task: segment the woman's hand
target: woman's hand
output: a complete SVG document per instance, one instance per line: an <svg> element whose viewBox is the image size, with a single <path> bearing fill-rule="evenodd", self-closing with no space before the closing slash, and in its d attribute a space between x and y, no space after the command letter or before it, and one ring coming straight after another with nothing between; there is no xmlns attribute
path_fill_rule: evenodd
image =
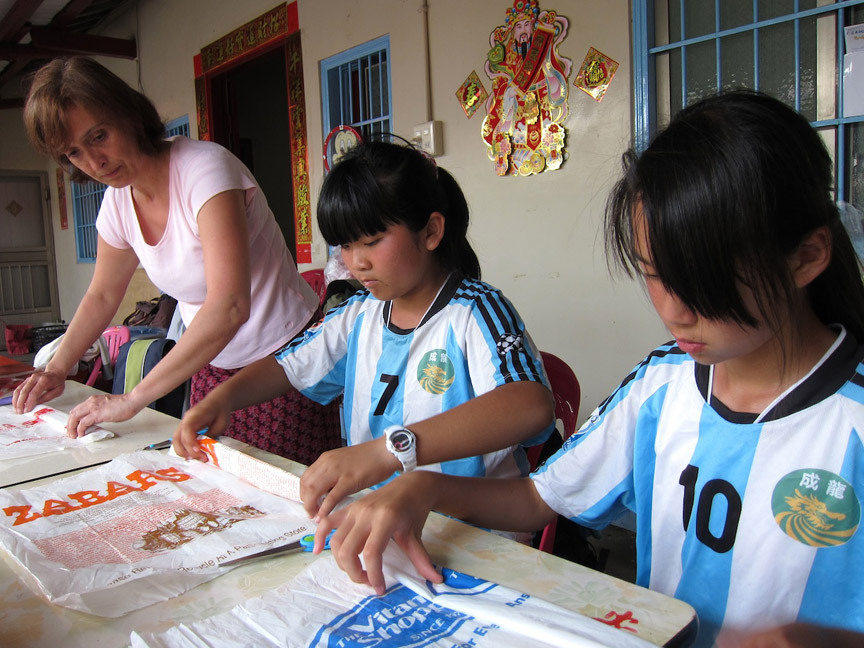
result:
<svg viewBox="0 0 864 648"><path fill-rule="evenodd" d="M29 376L14 389L12 404L15 413L20 414L30 411L38 405L61 395L65 388L66 374L46 369Z"/></svg>
<svg viewBox="0 0 864 648"><path fill-rule="evenodd" d="M88 428L101 422L109 421L122 421L130 419L144 407L133 403L128 394L113 395L109 394L101 394L92 396L72 409L69 413L66 429L67 436L73 438L84 436Z"/></svg>
<svg viewBox="0 0 864 648"><path fill-rule="evenodd" d="M173 448L180 457L207 462L207 456L198 445L199 432L207 428L209 436L217 437L226 430L230 422L231 409L212 394L186 412L181 422L173 436Z"/></svg>
<svg viewBox="0 0 864 648"><path fill-rule="evenodd" d="M370 585L380 596L386 590L382 567L382 555L391 537L414 564L421 576L438 584L444 579L435 569L421 540L421 533L427 517L434 504L437 489L434 482L442 476L424 470L402 475L386 485L320 520L316 532L315 553L321 553L327 533L336 528L330 544L335 560L354 582Z"/></svg>
<svg viewBox="0 0 864 648"><path fill-rule="evenodd" d="M313 519L326 516L347 496L383 481L402 468L401 463L386 449L383 438L353 446L327 451L305 471L301 479L300 494L307 514Z"/></svg>

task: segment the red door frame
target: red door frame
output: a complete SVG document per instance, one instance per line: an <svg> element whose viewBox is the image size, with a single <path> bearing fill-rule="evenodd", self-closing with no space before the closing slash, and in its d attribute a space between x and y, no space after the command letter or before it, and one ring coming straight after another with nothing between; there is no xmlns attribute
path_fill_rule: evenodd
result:
<svg viewBox="0 0 864 648"><path fill-rule="evenodd" d="M297 4L296 0L276 7L204 47L194 58L197 122L199 139L211 141L212 105L211 86L212 78L265 52L280 48L285 51L288 95L288 113L291 153L291 167L294 201L296 259L298 263L311 263L311 208L309 187L307 134L302 61Z"/></svg>

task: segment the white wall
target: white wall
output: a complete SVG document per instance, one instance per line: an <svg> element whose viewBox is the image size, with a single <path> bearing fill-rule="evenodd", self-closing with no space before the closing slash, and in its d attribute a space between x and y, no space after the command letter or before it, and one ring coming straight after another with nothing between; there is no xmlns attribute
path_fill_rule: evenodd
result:
<svg viewBox="0 0 864 648"><path fill-rule="evenodd" d="M471 209L470 237L481 262L484 280L502 289L522 314L538 346L567 360L579 377L583 390L583 419L651 348L668 339L640 287L626 279L610 279L603 251L602 218L605 199L620 169L620 156L629 144L631 131L630 29L628 1L544 0L540 9L551 9L569 19L569 32L558 51L572 60L567 146L569 159L560 170L526 178L496 177L480 134L483 110L467 119L454 94L471 70L476 70L488 91L492 86L483 69L491 30L504 23L505 10L513 3L499 0L429 0L429 17L433 118L444 122L444 153L436 162L453 173L462 186ZM421 0L390 1L386 11L372 10L384 4L373 0L299 0L308 112L310 160L320 160L322 147L318 62L325 57L385 34L390 34L394 131L409 138L414 124L426 121ZM584 57L592 45L621 64L603 101L599 103L572 85ZM312 185L317 192L324 172L321 164L313 164Z"/></svg>
<svg viewBox="0 0 864 648"><path fill-rule="evenodd" d="M653 346L668 339L641 290L627 279L613 280L607 272L602 245L602 219L604 200L617 175L621 153L629 144L631 130L630 29L628 0L547 0L540 9L550 9L570 19L569 33L558 51L572 60L567 147L569 159L560 170L528 178L497 178L480 137L482 110L467 120L454 93L471 71L475 69L488 89L492 87L483 70L490 32L503 22L509 0L429 0L433 118L444 122L444 154L436 162L453 173L464 189L472 214L469 235L481 261L484 279L502 289L523 315L538 346L563 358L573 367L583 386L583 418ZM323 178L321 104L318 66L319 60L387 33L390 37L394 131L408 137L414 124L426 121L422 0L298 0L304 63L311 187L314 201ZM195 111L192 58L201 48L278 4L272 0L150 0L138 3L104 30L102 34L138 38L140 61L102 60L131 84L138 82L167 120L188 113L194 134ZM93 269L75 262L71 230L60 232L56 232L62 316L69 319ZM621 64L601 104L571 85L591 45ZM0 111L0 168L51 168L28 150L18 130L20 111ZM326 247L316 231L313 246L314 267L323 266Z"/></svg>

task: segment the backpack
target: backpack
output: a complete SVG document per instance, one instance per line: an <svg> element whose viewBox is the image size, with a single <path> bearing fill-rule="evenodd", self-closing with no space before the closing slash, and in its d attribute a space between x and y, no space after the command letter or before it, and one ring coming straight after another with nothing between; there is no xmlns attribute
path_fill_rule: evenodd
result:
<svg viewBox="0 0 864 648"><path fill-rule="evenodd" d="M136 339L126 343L121 346L114 370L112 393L121 394L130 392L175 345L175 341L168 338L162 338ZM182 413L185 396L185 383L180 385L166 395L151 403L148 407L172 416L179 418Z"/></svg>

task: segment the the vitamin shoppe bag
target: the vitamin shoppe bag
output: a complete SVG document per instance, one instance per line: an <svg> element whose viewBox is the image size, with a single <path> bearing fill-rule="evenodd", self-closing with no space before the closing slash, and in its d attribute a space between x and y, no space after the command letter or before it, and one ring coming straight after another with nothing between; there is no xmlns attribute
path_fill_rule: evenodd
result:
<svg viewBox="0 0 864 648"><path fill-rule="evenodd" d="M368 586L355 584L338 568L333 557L320 558L288 583L223 613L153 634L132 632L131 648L234 648L238 646L278 646L286 648L368 648L419 648L423 646L471 646L475 648L599 648L609 646L620 648L648 648L653 645L637 635L639 628L619 629L525 593L444 568L445 583L435 586L418 575L405 556L391 543L384 555L383 568L387 584L386 594L377 597Z"/></svg>
<svg viewBox="0 0 864 648"><path fill-rule="evenodd" d="M218 563L289 542L315 530L300 504L260 490L211 465L150 451L143 451L120 456L104 466L43 486L17 492L0 491L0 545L12 556L25 583L53 603L100 616L114 617L178 595L225 572Z"/></svg>

